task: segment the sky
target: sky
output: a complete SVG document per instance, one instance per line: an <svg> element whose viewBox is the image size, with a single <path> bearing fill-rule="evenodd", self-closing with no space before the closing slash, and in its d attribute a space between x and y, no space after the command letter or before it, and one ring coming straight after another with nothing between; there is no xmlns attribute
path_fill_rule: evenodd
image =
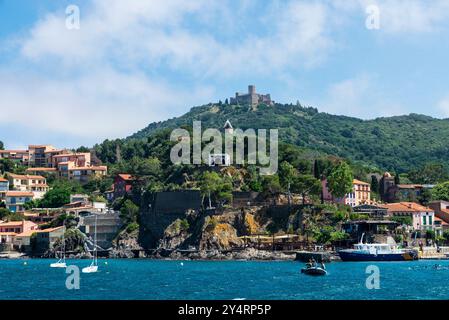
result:
<svg viewBox="0 0 449 320"><path fill-rule="evenodd" d="M254 84L260 93L270 93L274 101L315 107L323 112L369 119L378 117L417 113L443 118L449 117L449 1L445 0L277 0L188 0L70 0L0 0L0 140L10 149L23 148L29 144L52 144L59 147L91 146L104 140L127 137L150 123L182 115L192 107L230 98L237 92L246 92L248 84ZM79 10L79 19L73 9Z"/></svg>

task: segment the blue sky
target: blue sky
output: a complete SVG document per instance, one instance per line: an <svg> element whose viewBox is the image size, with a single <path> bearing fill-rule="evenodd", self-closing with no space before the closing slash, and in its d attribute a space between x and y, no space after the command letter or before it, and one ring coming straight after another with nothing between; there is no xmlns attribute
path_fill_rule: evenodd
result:
<svg viewBox="0 0 449 320"><path fill-rule="evenodd" d="M255 84L260 93L270 93L277 102L298 102L316 107L321 111L369 119L384 116L419 113L441 118L449 117L449 41L449 2L445 0L338 0L332 1L280 0L276 1L140 0L108 0L58 1L0 0L0 138L8 148L17 148L32 144L50 143L60 147L90 146L107 138L126 137L150 123L181 115L192 107L232 96L237 91L245 91L248 84ZM70 31L66 26L66 8L70 4L80 8L80 29ZM379 30L366 28L367 8L374 5L379 11Z"/></svg>

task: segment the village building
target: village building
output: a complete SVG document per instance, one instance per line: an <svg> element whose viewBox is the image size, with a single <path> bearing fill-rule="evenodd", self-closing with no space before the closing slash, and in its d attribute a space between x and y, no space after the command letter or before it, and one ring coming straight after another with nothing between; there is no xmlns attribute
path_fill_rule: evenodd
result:
<svg viewBox="0 0 449 320"><path fill-rule="evenodd" d="M85 194L74 194L70 195L70 203L79 203L88 204L89 202L89 195Z"/></svg>
<svg viewBox="0 0 449 320"><path fill-rule="evenodd" d="M353 212L363 215L367 215L369 218L379 220L385 220L383 219L387 217L387 208L374 204L364 204L353 207Z"/></svg>
<svg viewBox="0 0 449 320"><path fill-rule="evenodd" d="M390 217L396 217L407 216L412 218L412 224L413 230L418 231L435 230L434 220L435 222L435 211L432 209L413 202L401 202L397 203L392 203L379 205L387 209L387 212Z"/></svg>
<svg viewBox="0 0 449 320"><path fill-rule="evenodd" d="M138 179L129 174L118 174L115 178L114 182L113 191L114 193L113 198L116 199L124 196L131 193L133 187L133 183Z"/></svg>
<svg viewBox="0 0 449 320"><path fill-rule="evenodd" d="M8 191L6 194L6 198L5 202L6 208L12 212L21 212L25 211L25 206L24 208L25 203L26 203L33 200L34 195L32 192L24 191Z"/></svg>
<svg viewBox="0 0 449 320"><path fill-rule="evenodd" d="M97 245L104 249L108 249L112 246L112 242L117 235L122 225L119 212L109 212L104 214L92 213L80 217L80 223L79 221L80 230L92 239L94 238L95 234L95 223L96 225L96 229Z"/></svg>
<svg viewBox="0 0 449 320"><path fill-rule="evenodd" d="M71 162L74 168L75 167L87 167L91 165L91 154L89 153L65 153L67 154L62 154L56 155L52 157L51 167L54 168L59 168L59 165Z"/></svg>
<svg viewBox="0 0 449 320"><path fill-rule="evenodd" d="M371 204L371 195L370 184L356 179L353 180L353 191L347 194L342 198L336 198L330 193L327 179L324 179L321 181L322 185L322 196L324 201L345 204L354 207L364 204Z"/></svg>
<svg viewBox="0 0 449 320"><path fill-rule="evenodd" d="M43 175L47 176L51 174L55 174L57 173L57 169L55 168L39 167L35 167L37 168L31 167L33 168L27 168L26 170L26 174L31 175Z"/></svg>
<svg viewBox="0 0 449 320"><path fill-rule="evenodd" d="M449 229L449 201L446 201L440 200L438 201L433 201L429 203L429 207L435 211L435 221L440 220L441 220L441 225L443 229L443 231L447 229Z"/></svg>
<svg viewBox="0 0 449 320"><path fill-rule="evenodd" d="M27 231L36 230L38 229L38 225L30 221L22 220L23 221L8 222L4 222L0 223L0 232L10 232L18 234Z"/></svg>
<svg viewBox="0 0 449 320"><path fill-rule="evenodd" d="M382 201L390 203L400 201L410 201L412 202L417 201L422 194L424 190L428 189L432 189L435 185L427 184L396 184L394 175L393 177L389 172L385 172L379 182L379 187L380 197Z"/></svg>
<svg viewBox="0 0 449 320"><path fill-rule="evenodd" d="M16 162L22 165L27 166L29 163L29 154L28 150L0 150L0 159L8 159Z"/></svg>
<svg viewBox="0 0 449 320"><path fill-rule="evenodd" d="M35 253L42 254L53 247L56 242L57 241L62 238L66 230L64 226L63 226L52 228L41 230L37 232L36 233Z"/></svg>
<svg viewBox="0 0 449 320"><path fill-rule="evenodd" d="M27 175L18 175L9 173L7 174L9 182L10 188L15 191L32 192L33 194L33 199L41 199L49 189L46 180L43 176Z"/></svg>
<svg viewBox="0 0 449 320"><path fill-rule="evenodd" d="M9 181L7 179L0 177L0 201L5 200L6 198L6 194L9 190Z"/></svg>
<svg viewBox="0 0 449 320"><path fill-rule="evenodd" d="M342 224L342 229L345 233L349 234L353 243L358 243L363 238L363 243L371 243L382 238L381 242L388 238L387 237L392 235L395 229L398 227L399 223L394 221L384 220L363 220L361 221L354 221L346 222Z"/></svg>
<svg viewBox="0 0 449 320"><path fill-rule="evenodd" d="M30 166L37 167L46 167L48 166L46 152L56 150L52 145L29 145L28 148L29 158L29 162Z"/></svg>

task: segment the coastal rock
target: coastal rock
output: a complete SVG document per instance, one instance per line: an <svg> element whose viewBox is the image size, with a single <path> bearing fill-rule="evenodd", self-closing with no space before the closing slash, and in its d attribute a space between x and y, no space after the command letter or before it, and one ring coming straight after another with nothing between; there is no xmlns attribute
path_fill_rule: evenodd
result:
<svg viewBox="0 0 449 320"><path fill-rule="evenodd" d="M138 239L139 234L138 229L128 234L125 229L118 235L113 244L112 250L110 251L109 256L112 258L136 258L135 252L143 252L143 248L140 245Z"/></svg>

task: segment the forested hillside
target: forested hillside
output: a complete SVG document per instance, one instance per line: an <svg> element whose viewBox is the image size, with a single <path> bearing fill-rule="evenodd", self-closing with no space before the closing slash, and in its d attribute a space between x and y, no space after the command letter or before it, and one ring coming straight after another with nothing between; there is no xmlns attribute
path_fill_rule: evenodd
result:
<svg viewBox="0 0 449 320"><path fill-rule="evenodd" d="M338 116L319 112L314 108L307 108L300 105L289 105L277 104L273 106L260 105L255 112L248 106L243 106L223 104L211 104L192 108L191 111L180 117L152 124L127 139L142 138L150 136L159 129L174 128L186 125L191 126L194 120L201 120L203 128L221 128L228 118L234 127L244 129L279 128L281 140L298 146L332 155L363 162L387 170L405 172L429 162L449 162L449 120L443 120L416 114L365 120L343 116Z"/></svg>

